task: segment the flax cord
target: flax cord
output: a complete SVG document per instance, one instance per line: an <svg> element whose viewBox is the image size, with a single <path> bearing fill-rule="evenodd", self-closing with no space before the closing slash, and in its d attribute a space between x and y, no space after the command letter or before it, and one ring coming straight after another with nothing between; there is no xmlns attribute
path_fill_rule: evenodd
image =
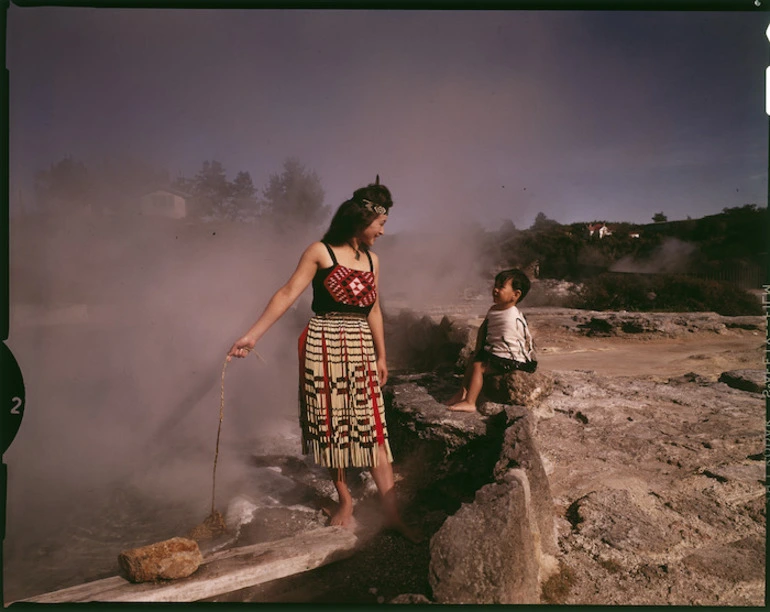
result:
<svg viewBox="0 0 770 612"><path fill-rule="evenodd" d="M216 473L218 458L221 429L224 413L224 387L225 371L229 360L225 359L222 370L221 377L220 398L219 421L216 442L215 456L214 458L212 482L212 498L211 515L215 516L215 501L216 479ZM253 352L263 363L267 363L265 361L257 351ZM247 353L254 349L245 349Z"/></svg>

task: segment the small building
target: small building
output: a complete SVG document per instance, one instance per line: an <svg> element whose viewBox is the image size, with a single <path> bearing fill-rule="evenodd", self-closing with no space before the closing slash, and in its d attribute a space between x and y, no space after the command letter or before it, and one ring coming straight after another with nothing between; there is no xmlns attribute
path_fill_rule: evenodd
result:
<svg viewBox="0 0 770 612"><path fill-rule="evenodd" d="M601 238L612 234L612 232L605 223L596 223L588 225L589 236L592 237L595 233L598 234L598 237Z"/></svg>
<svg viewBox="0 0 770 612"><path fill-rule="evenodd" d="M151 216L159 216L177 219L185 218L188 212L187 207L187 201L191 196L173 188L159 188L146 193L140 196L141 214Z"/></svg>

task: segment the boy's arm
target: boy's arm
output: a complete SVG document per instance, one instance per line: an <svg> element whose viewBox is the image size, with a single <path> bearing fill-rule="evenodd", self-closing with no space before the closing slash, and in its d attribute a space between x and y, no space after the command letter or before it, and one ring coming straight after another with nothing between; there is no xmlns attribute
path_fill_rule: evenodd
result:
<svg viewBox="0 0 770 612"><path fill-rule="evenodd" d="M477 333L475 349L474 350L474 354L478 353L484 346L486 340L487 324L487 318L485 318L480 327Z"/></svg>
<svg viewBox="0 0 770 612"><path fill-rule="evenodd" d="M529 329L529 326L523 313L521 316L523 323L524 341L523 348L526 360L525 365L522 369L527 372L534 373L537 369L538 364L537 357L535 350L534 340Z"/></svg>

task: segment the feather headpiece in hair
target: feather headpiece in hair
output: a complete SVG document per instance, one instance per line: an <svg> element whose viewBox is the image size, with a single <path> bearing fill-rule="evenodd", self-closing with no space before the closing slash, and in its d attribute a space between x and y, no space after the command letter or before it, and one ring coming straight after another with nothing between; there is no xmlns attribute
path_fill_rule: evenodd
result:
<svg viewBox="0 0 770 612"><path fill-rule="evenodd" d="M375 204L371 201L362 197L361 203L365 208L378 214L378 215L387 214L387 210L383 205Z"/></svg>
<svg viewBox="0 0 770 612"><path fill-rule="evenodd" d="M377 204L366 198L361 198L359 202L363 207L370 211L374 212L378 215L387 214L387 207ZM380 185L379 178L379 174L377 174L374 185L379 186Z"/></svg>

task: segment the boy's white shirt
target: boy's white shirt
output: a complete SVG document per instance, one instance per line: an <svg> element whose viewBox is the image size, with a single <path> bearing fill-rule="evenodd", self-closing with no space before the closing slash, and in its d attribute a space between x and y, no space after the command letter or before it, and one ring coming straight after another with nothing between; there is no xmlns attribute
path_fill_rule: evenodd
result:
<svg viewBox="0 0 770 612"><path fill-rule="evenodd" d="M491 307L486 316L486 336L484 344L484 349L493 355L521 362L527 362L535 359L533 340L525 318L516 306L505 309L499 311Z"/></svg>

